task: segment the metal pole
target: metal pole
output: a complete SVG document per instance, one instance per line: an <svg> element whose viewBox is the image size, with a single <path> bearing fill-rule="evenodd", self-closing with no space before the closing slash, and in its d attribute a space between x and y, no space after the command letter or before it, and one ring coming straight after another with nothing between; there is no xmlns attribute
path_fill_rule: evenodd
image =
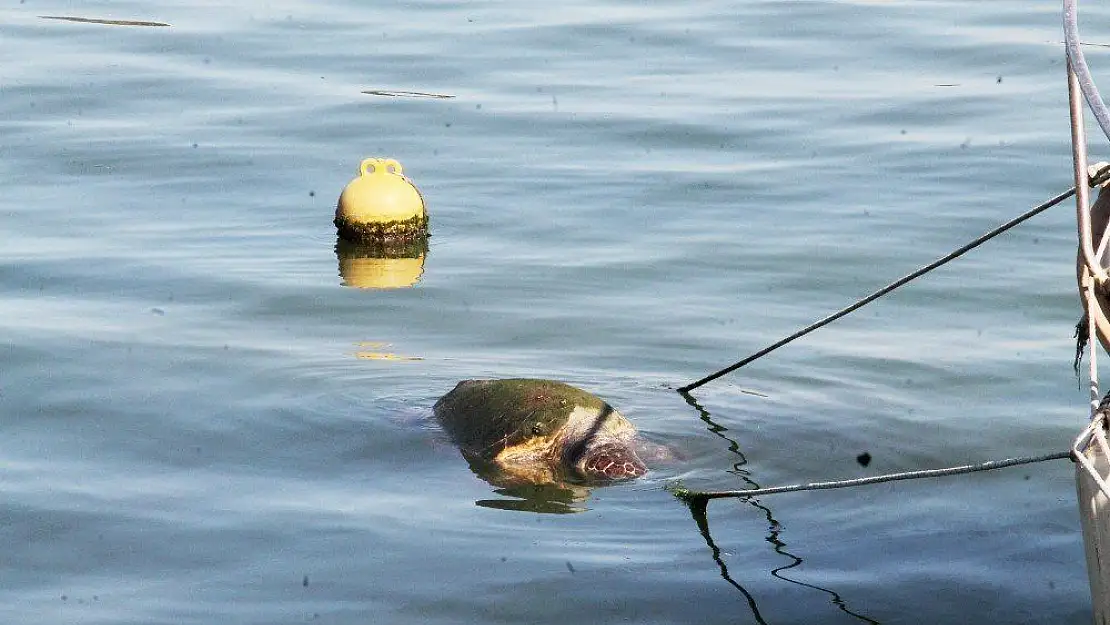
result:
<svg viewBox="0 0 1110 625"><path fill-rule="evenodd" d="M1084 119L1083 101L1080 95L1080 85L1070 57L1067 62L1068 90L1074 175L1076 191L1076 205L1079 243L1084 261L1098 282L1108 279L1106 272L1097 260L1093 242L1093 237L1090 216L1090 191L1088 186L1086 133Z"/></svg>

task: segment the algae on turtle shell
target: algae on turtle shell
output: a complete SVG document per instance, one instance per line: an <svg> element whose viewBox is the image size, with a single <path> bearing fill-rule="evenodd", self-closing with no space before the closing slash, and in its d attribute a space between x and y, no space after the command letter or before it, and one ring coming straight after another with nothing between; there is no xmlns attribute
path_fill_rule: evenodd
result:
<svg viewBox="0 0 1110 625"><path fill-rule="evenodd" d="M488 481L499 485L529 483L546 484L573 482L598 483L631 479L644 474L647 468L635 452L636 430L630 422L603 400L581 389L559 382L537 379L464 380L435 404L435 416L474 468L498 469L501 474Z"/></svg>

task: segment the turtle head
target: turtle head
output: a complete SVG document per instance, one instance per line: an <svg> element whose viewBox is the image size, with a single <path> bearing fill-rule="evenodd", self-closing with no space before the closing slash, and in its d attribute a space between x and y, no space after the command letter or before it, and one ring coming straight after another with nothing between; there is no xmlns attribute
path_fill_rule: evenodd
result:
<svg viewBox="0 0 1110 625"><path fill-rule="evenodd" d="M633 479L644 475L647 470L646 466L629 445L622 442L607 442L605 443L586 446L575 465L581 475L587 479L601 481L619 481Z"/></svg>
<svg viewBox="0 0 1110 625"><path fill-rule="evenodd" d="M636 430L628 420L606 403L598 401L598 405L590 408L578 406L571 412L563 429L561 441L563 466L573 471L579 479L592 482L606 482L628 480L642 476L647 472L647 468L634 449Z"/></svg>

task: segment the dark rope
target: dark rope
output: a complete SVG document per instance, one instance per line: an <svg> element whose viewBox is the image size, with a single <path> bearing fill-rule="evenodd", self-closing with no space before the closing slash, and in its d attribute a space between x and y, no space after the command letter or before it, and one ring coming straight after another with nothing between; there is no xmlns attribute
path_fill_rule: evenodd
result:
<svg viewBox="0 0 1110 625"><path fill-rule="evenodd" d="M780 493L845 488L893 481L939 477L999 469L1019 465L1071 458L1071 451L991 461L978 464L927 470L911 471L847 480L813 483L734 491L713 491L703 492L691 490L679 485L672 485L667 489L677 497L687 502L729 497L747 497Z"/></svg>
<svg viewBox="0 0 1110 625"><path fill-rule="evenodd" d="M752 362L785 345L822 327L864 306L915 279L959 257L989 240L1005 232L1067 199L1076 193L1074 187L1064 192L975 239L954 251L876 291L851 305L832 314L727 367L676 390L681 393L686 393ZM1088 182L1092 187L1110 179L1110 167L1105 167Z"/></svg>

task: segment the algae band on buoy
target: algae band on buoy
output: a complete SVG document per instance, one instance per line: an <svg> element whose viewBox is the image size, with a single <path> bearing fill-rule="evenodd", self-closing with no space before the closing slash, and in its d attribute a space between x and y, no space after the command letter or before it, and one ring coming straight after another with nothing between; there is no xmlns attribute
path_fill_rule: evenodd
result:
<svg viewBox="0 0 1110 625"><path fill-rule="evenodd" d="M389 246L423 240L427 235L428 220L423 197L410 180L404 176L401 164L394 159L378 158L367 158L361 162L359 170L360 174L345 187L338 201L334 222L340 237L354 243Z"/></svg>

